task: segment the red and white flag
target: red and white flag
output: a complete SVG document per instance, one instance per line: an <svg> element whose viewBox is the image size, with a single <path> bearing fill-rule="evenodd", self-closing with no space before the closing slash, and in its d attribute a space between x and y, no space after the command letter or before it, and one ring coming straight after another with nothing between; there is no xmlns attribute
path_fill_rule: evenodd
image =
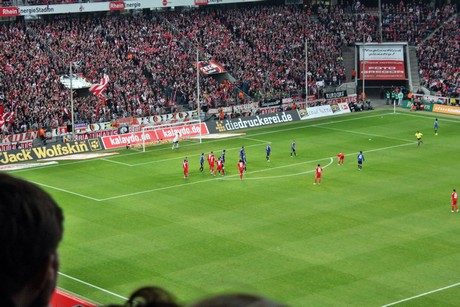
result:
<svg viewBox="0 0 460 307"><path fill-rule="evenodd" d="M98 97L101 96L102 96L102 92L105 90L108 85L109 80L109 76L106 74L104 74L104 76L99 84L94 84L90 87L89 91L94 93L94 95Z"/></svg>
<svg viewBox="0 0 460 307"><path fill-rule="evenodd" d="M10 111L5 113L4 114L2 110L2 114L0 116L0 129L4 130L6 123L11 124L14 122L15 118L15 113L14 111Z"/></svg>

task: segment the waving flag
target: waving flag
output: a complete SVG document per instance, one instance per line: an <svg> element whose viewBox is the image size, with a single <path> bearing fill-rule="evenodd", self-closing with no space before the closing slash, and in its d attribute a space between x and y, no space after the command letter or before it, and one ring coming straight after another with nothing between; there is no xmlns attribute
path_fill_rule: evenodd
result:
<svg viewBox="0 0 460 307"><path fill-rule="evenodd" d="M102 93L108 85L109 80L109 76L106 74L104 74L104 76L99 84L94 84L90 87L89 91L94 93L94 95L98 97L102 96Z"/></svg>
<svg viewBox="0 0 460 307"><path fill-rule="evenodd" d="M15 118L15 112L13 111L11 111L4 113L4 108L2 105L2 108L0 110L1 111L0 118L0 130L4 130L6 125L7 124L11 124L14 122Z"/></svg>

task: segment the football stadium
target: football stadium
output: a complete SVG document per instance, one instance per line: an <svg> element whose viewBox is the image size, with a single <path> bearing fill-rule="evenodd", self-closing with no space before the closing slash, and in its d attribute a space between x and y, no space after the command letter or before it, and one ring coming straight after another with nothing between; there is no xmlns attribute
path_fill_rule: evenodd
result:
<svg viewBox="0 0 460 307"><path fill-rule="evenodd" d="M0 219L4 248L0 256L0 305L10 306L310 306L457 306L460 299L459 239L460 213L457 206L460 101L458 7L450 1L238 1L140 0L110 1L0 0L0 147L0 168L7 177L0 177L1 194ZM29 231L29 221L17 221L21 204L29 202L41 209L48 202L35 194L33 186L51 196L63 213L63 236L41 257L37 269L22 259L47 245L31 233L28 239L15 241ZM13 191L14 177L33 184ZM34 224L44 222L33 210L24 213ZM45 240L54 236L44 231Z"/></svg>

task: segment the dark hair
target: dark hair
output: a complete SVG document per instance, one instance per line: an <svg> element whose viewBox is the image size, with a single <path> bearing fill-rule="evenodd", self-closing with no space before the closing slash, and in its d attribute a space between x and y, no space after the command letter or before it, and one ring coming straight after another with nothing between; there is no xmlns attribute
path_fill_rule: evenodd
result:
<svg viewBox="0 0 460 307"><path fill-rule="evenodd" d="M21 290L30 280L36 276L42 264L50 254L57 250L58 245L62 238L63 230L63 214L61 209L53 199L43 190L36 185L21 179L16 178L9 175L0 173L0 241L2 245L0 251L0 292L9 297Z"/></svg>
<svg viewBox="0 0 460 307"><path fill-rule="evenodd" d="M181 305L177 304L172 294L162 288L154 286L147 286L139 289L132 293L129 298L127 302L122 305L109 305L106 307L180 307Z"/></svg>
<svg viewBox="0 0 460 307"><path fill-rule="evenodd" d="M196 303L191 305L191 307L283 307L287 305L285 305L272 301L263 297L249 294L224 294L202 300Z"/></svg>

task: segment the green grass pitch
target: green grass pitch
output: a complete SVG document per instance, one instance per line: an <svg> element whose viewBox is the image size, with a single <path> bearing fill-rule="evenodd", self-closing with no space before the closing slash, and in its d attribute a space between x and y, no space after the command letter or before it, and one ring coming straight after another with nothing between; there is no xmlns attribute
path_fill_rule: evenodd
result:
<svg viewBox="0 0 460 307"><path fill-rule="evenodd" d="M65 236L60 248L61 263L59 287L100 304L119 303L139 286L158 285L174 293L180 302L188 303L208 295L238 291L264 295L292 306L383 306L395 303L399 306L457 306L460 299L460 213L451 213L450 196L453 188L460 189L459 172L459 120L454 117L438 115L440 126L439 135L435 136L433 129L434 113L395 113L379 110L243 131L245 136L199 142L182 142L179 149L173 151L169 145L150 146L145 153L133 150L120 150L118 155L94 160L61 162L55 166L11 172L45 187L65 210ZM199 155L213 150L217 157L226 148L226 177L211 176L207 170L199 173ZM241 146L247 147L248 171L240 182L236 166ZM324 167L322 185L313 185L315 166L319 163ZM189 157L190 179L183 179L182 161L185 156ZM356 155L362 149L366 159L362 171L357 170ZM424 134L424 144L417 146L414 134L418 129ZM272 149L271 162L265 161L265 147L270 141ZM297 157L290 158L290 145L293 139L297 144ZM336 154L345 153L345 166L337 166Z"/></svg>

